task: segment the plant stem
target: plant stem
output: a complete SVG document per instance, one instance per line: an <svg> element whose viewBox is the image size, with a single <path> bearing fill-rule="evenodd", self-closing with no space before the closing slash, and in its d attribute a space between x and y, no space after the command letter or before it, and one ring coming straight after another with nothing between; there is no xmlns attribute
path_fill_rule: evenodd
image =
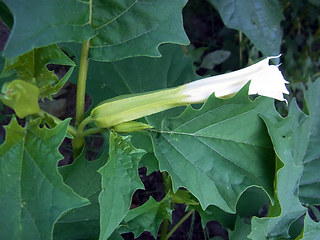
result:
<svg viewBox="0 0 320 240"><path fill-rule="evenodd" d="M83 41L82 47L79 68L77 85L76 108L76 112L75 125L77 126L82 122L84 118L85 106L85 100L86 84L88 68L88 60L90 45L90 39L84 42ZM74 159L75 158L81 153L83 146L85 142L84 137L79 134L79 130L77 134L75 137L72 142ZM92 0L89 1L90 7L89 14L89 24L91 24L92 20Z"/></svg>
<svg viewBox="0 0 320 240"><path fill-rule="evenodd" d="M170 190L171 189L171 185L168 178L168 174L164 171L163 173L162 171L162 179L163 181L165 194L167 195L167 194ZM164 219L162 223L161 235L160 240L163 240L167 239L167 233L168 229L169 221L168 219Z"/></svg>
<svg viewBox="0 0 320 240"><path fill-rule="evenodd" d="M81 123L84 118L85 102L86 81L87 77L88 65L88 57L90 44L89 40L82 44L81 58L80 60L77 86L76 107L76 126L77 126Z"/></svg>
<svg viewBox="0 0 320 240"><path fill-rule="evenodd" d="M188 217L196 211L193 209L191 210L176 224L167 235L166 239L164 240L168 240L172 235L180 226L185 220L187 220Z"/></svg>
<svg viewBox="0 0 320 240"><path fill-rule="evenodd" d="M101 128L91 128L87 130L85 130L83 131L81 135L81 136L86 137L86 136L98 133L100 133L106 130L107 129Z"/></svg>
<svg viewBox="0 0 320 240"><path fill-rule="evenodd" d="M169 220L168 219L164 219L162 223L162 227L160 240L166 240L167 238L167 233L169 222Z"/></svg>
<svg viewBox="0 0 320 240"><path fill-rule="evenodd" d="M80 136L84 130L85 126L90 122L92 121L91 117L90 116L88 117L81 122L78 126L78 132Z"/></svg>
<svg viewBox="0 0 320 240"><path fill-rule="evenodd" d="M82 48L80 61L79 68L77 87L76 106L76 126L77 126L81 123L84 118L85 104L85 97L86 85L88 66L88 56L89 52L90 42L89 40L82 44ZM78 133L75 138L74 138L72 142L73 148L74 158L75 158L80 154L85 141L84 142L84 137L80 136Z"/></svg>

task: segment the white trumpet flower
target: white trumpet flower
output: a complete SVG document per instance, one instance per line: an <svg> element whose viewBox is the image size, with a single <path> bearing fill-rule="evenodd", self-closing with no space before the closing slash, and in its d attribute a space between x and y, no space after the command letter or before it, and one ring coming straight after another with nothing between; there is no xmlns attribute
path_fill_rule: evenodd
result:
<svg viewBox="0 0 320 240"><path fill-rule="evenodd" d="M213 92L216 97L223 98L229 97L235 94L246 84L250 81L249 94L257 94L277 99L281 101L286 101L282 94L288 94L286 87L287 83L277 65L270 65L268 60L280 57L275 57L269 57L255 64L240 70L224 74L201 79L178 87L139 94L134 94L122 96L107 100L92 110L90 117L86 121L94 121L99 127L108 128L117 126L121 129L143 129L152 127L145 124L140 125L135 122L132 126L127 124L119 126L121 124L146 116L172 108L186 105L194 103L200 103L206 101Z"/></svg>
<svg viewBox="0 0 320 240"><path fill-rule="evenodd" d="M186 96L185 103L199 103L203 102L214 92L216 97L221 98L227 97L236 93L250 80L249 93L250 95L255 94L273 98L282 101L286 101L282 95L289 93L285 85L287 83L277 65L269 65L270 59L278 58L279 56L274 57L269 57L257 63L243 69L220 75L210 77L195 81L187 84L184 93Z"/></svg>

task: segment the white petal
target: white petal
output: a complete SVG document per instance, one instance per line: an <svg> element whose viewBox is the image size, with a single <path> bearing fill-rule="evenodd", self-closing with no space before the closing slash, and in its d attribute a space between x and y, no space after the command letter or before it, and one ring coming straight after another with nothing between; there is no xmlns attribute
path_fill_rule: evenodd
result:
<svg viewBox="0 0 320 240"><path fill-rule="evenodd" d="M249 94L257 94L273 98L284 101L283 94L288 94L285 84L287 83L278 67L274 65L269 65L269 60L273 58L277 58L281 55L274 57L269 57L257 63L243 69L220 75L209 77L186 84L183 93L186 97L186 102L191 103L197 103L205 101L214 91L216 97L223 97L234 94L240 90L247 82L251 80L249 90Z"/></svg>

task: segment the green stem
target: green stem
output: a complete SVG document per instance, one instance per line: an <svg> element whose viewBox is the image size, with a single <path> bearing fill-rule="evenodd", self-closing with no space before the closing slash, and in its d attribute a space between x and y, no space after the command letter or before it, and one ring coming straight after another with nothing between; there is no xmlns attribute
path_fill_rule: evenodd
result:
<svg viewBox="0 0 320 240"><path fill-rule="evenodd" d="M167 238L168 227L169 223L169 219L164 219L162 223L161 235L160 240L166 240ZM167 195L167 194L170 190L171 189L171 185L168 178L168 174L166 172L162 172L162 179L163 181L165 194Z"/></svg>
<svg viewBox="0 0 320 240"><path fill-rule="evenodd" d="M77 126L82 122L84 118L85 106L85 100L86 84L88 68L88 60L90 45L90 40L86 40L88 41L83 42L82 47L79 68L77 87L76 106L76 116L75 121ZM81 152L85 142L84 137L79 134L79 130L77 134L75 137L72 142L74 158L76 158ZM89 1L90 7L89 25L92 21L92 0Z"/></svg>
<svg viewBox="0 0 320 240"><path fill-rule="evenodd" d="M88 58L90 43L89 39L88 41L84 42L82 45L81 57L79 67L79 72L77 86L76 107L76 126L77 126L81 123L84 118L85 104L85 99L86 83L88 67Z"/></svg>
<svg viewBox="0 0 320 240"><path fill-rule="evenodd" d="M79 67L79 72L77 86L76 107L76 126L77 126L82 122L84 118L85 104L85 97L86 85L88 66L88 57L90 44L89 40L82 44L82 49ZM76 158L81 153L83 146L85 142L84 137L80 136L79 131L78 133L75 137L72 142L74 158Z"/></svg>
<svg viewBox="0 0 320 240"><path fill-rule="evenodd" d="M77 86L76 107L76 126L77 126L81 123L84 118L85 102L85 95L86 85L88 66L88 60L90 45L90 39L84 42L83 41L80 60L78 77ZM89 14L89 24L93 23L92 22L92 0L89 0L89 7L90 5Z"/></svg>
<svg viewBox="0 0 320 240"><path fill-rule="evenodd" d="M167 238L167 233L169 222L169 220L168 219L164 219L162 223L162 227L160 240L166 240Z"/></svg>
<svg viewBox="0 0 320 240"><path fill-rule="evenodd" d="M86 125L92 121L92 119L90 116L88 117L81 122L78 126L78 134L81 135L82 135L82 131L83 132Z"/></svg>
<svg viewBox="0 0 320 240"><path fill-rule="evenodd" d="M168 240L172 235L180 226L185 220L187 220L188 217L196 211L193 209L191 210L176 224L167 235L166 240Z"/></svg>
<svg viewBox="0 0 320 240"><path fill-rule="evenodd" d="M81 136L86 137L86 136L98 133L100 133L106 130L107 129L101 128L90 128L92 129L84 130L81 135Z"/></svg>

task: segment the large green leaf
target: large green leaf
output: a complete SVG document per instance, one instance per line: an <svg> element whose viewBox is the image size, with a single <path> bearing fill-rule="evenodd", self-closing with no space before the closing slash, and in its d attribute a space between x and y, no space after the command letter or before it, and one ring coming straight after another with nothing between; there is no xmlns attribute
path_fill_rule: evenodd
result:
<svg viewBox="0 0 320 240"><path fill-rule="evenodd" d="M232 98L224 100L212 97L198 111L189 106L182 115L176 118L163 120L161 129L153 131L152 135L153 139L155 154L159 161L161 171L168 171L172 179L174 191L181 187L185 187L199 200L203 209L211 205L215 205L227 212L235 212L236 204L241 194L248 188L252 186L262 187L271 197L273 195L274 161L274 154L268 134L263 122L258 115L271 110L273 105L273 100L261 97L252 102L248 98L248 85Z"/></svg>
<svg viewBox="0 0 320 240"><path fill-rule="evenodd" d="M10 58L6 60L5 68L3 70L4 73L8 73L13 71L17 73L17 78L33 84L37 86L40 90L40 96L42 99L46 97L51 99L51 95L57 93L64 85L70 76L76 64L55 45L51 45L46 47L35 49L19 57L15 58ZM71 66L71 67L65 75L60 81L53 71L49 71L47 68L47 64L58 64L62 65Z"/></svg>
<svg viewBox="0 0 320 240"><path fill-rule="evenodd" d="M157 48L162 43L167 43L190 44L183 28L182 10L187 0L130 0L111 0L107 1L101 0L93 0L92 25L96 32L95 36L91 39L90 43L91 47L90 52L90 57L96 60L103 61L114 61L128 57L139 56L161 56Z"/></svg>
<svg viewBox="0 0 320 240"><path fill-rule="evenodd" d="M4 1L13 13L15 17L15 21L10 38L5 48L4 53L5 57L15 57L33 49L35 47L40 47L54 43L63 42L82 42L92 37L90 41L90 58L100 61L113 61L135 56L161 56L157 48L160 44L169 42L188 45L189 41L183 29L182 9L188 0L178 0L174 1L168 0L92 0L92 5L90 8L90 2L85 2L77 0L54 0L49 3L45 1L21 1L23 0L14 1L6 0ZM91 23L88 22L91 15Z"/></svg>
<svg viewBox="0 0 320 240"><path fill-rule="evenodd" d="M114 231L123 219L130 209L131 199L134 192L138 189L144 189L144 186L141 181L138 172L138 165L141 158L145 153L145 151L141 149L135 149L131 144L129 136L124 137L115 135L114 133L110 133L109 156L109 161L98 171L102 177L102 189L99 195L100 211L100 239L107 239Z"/></svg>
<svg viewBox="0 0 320 240"><path fill-rule="evenodd" d="M83 206L89 203L86 199L82 198L74 193L72 189L63 183L61 176L57 173L57 162L61 159L61 155L57 150L65 136L69 121L66 120L59 124L53 129L39 128L39 121L35 120L27 124L25 128L18 125L17 121L14 118L6 128L6 140L0 147L0 223L1 227L0 236L1 239L44 239L42 240L52 239L53 225L63 213L74 208Z"/></svg>
<svg viewBox="0 0 320 240"><path fill-rule="evenodd" d="M104 153L100 158L94 161L88 161L85 157L84 151L75 161L72 165L62 167L58 170L63 177L65 183L72 188L77 194L90 200L90 204L86 206L72 210L65 215L55 224L54 235L54 239L60 240L81 239L87 239L95 237L98 238L100 230L99 222L100 216L98 198L101 188L101 175L96 171L106 163L107 158L107 154Z"/></svg>
<svg viewBox="0 0 320 240"><path fill-rule="evenodd" d="M302 176L300 182L299 193L300 199L303 203L308 204L320 204L320 174L319 176L320 168L320 104L319 93L320 91L320 77L315 83L309 83L308 87L308 91L305 91L305 100L309 111L310 127L310 135L308 141L308 146L303 160L304 168Z"/></svg>
<svg viewBox="0 0 320 240"><path fill-rule="evenodd" d="M170 202L166 198L159 202L156 201L151 197L148 201L141 206L131 210L129 212L124 219L123 224L122 222L120 231L123 233L128 232L133 232L135 238L141 235L145 231L150 231L155 238L157 237L157 233L161 223L165 219L171 219L171 211Z"/></svg>
<svg viewBox="0 0 320 240"><path fill-rule="evenodd" d="M275 184L278 202L269 210L268 218L258 218L254 217L252 220L252 232L249 237L252 239L276 239L282 237L288 237L289 226L298 218L306 212L306 208L302 207L298 197L298 185L303 169L302 161L307 148L310 126L310 122L306 115L300 111L295 101L290 105L289 116L283 119L281 116L268 116L267 114L263 114L263 118L267 125L274 147L276 153L279 158L277 164L279 169L276 174L276 180Z"/></svg>
<svg viewBox="0 0 320 240"><path fill-rule="evenodd" d="M16 57L37 47L42 47L54 43L66 41L82 42L89 39L95 33L89 23L90 7L87 2L78 0L52 0L48 1L30 0L27 1L23 0L3 0L14 16L14 24L8 41L3 52L5 57Z"/></svg>
<svg viewBox="0 0 320 240"><path fill-rule="evenodd" d="M281 7L278 0L261 0L257 1L249 0L207 0L216 7L223 21L226 26L240 31L244 33L265 56L279 55L282 36L282 32L280 26L280 21L284 18L281 11Z"/></svg>

